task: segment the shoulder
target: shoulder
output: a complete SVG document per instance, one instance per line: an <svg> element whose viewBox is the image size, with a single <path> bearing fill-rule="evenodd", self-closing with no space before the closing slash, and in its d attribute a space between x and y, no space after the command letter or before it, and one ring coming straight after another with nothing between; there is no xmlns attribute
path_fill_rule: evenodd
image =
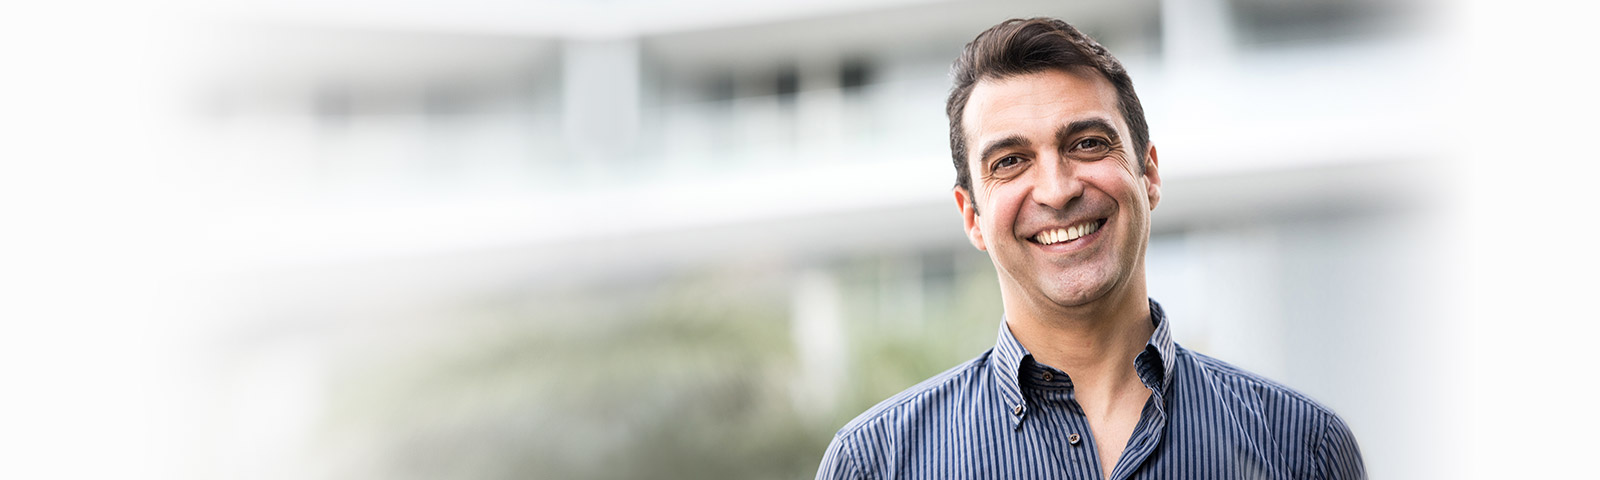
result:
<svg viewBox="0 0 1600 480"><path fill-rule="evenodd" d="M985 387L992 349L971 360L940 373L878 403L850 421L837 432L825 453L817 478L865 478L878 469L877 454L906 444L919 442L917 435L936 435L950 430L940 424L952 421L955 412L971 407L977 396Z"/></svg>
<svg viewBox="0 0 1600 480"><path fill-rule="evenodd" d="M1241 400L1254 404L1274 404L1289 407L1287 414L1315 418L1335 417L1333 411L1302 393L1282 384L1224 361L1178 346L1177 351L1180 363L1193 363L1193 370L1200 378L1189 380L1198 380L1236 396Z"/></svg>
<svg viewBox="0 0 1600 480"><path fill-rule="evenodd" d="M1194 384L1220 397L1221 401L1233 404L1259 421L1263 430L1271 431L1294 452L1309 460L1309 467L1315 478L1365 478L1364 468L1357 444L1347 424L1331 409L1302 393L1282 384L1218 359L1180 347L1178 349L1179 364L1189 363L1192 369L1187 376L1176 381Z"/></svg>

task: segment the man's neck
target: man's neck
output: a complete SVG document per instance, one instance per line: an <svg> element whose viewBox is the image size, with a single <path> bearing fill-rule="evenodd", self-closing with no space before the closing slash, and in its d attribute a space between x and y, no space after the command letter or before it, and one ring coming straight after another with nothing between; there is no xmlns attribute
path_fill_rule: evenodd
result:
<svg viewBox="0 0 1600 480"><path fill-rule="evenodd" d="M1140 291L1141 296L1118 299L1114 303L1096 308L1085 308L1074 311L1040 312L1025 308L1007 312L1007 323L1014 337L1039 362L1066 372L1071 378L1080 396L1109 397L1133 387L1142 387L1138 380L1133 361L1144 348L1153 332L1148 302Z"/></svg>

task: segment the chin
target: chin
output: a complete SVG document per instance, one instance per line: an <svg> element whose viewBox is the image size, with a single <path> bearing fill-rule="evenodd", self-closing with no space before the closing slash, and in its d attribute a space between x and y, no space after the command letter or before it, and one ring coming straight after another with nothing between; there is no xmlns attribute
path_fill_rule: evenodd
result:
<svg viewBox="0 0 1600 480"><path fill-rule="evenodd" d="M1065 307L1081 307L1091 305L1108 297L1111 290L1109 283L1096 287L1086 288L1069 288L1046 293L1046 297L1058 306Z"/></svg>

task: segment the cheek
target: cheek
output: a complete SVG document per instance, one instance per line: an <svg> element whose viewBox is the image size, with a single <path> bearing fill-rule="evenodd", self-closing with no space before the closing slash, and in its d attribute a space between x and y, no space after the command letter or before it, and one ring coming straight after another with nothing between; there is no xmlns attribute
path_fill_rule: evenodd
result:
<svg viewBox="0 0 1600 480"><path fill-rule="evenodd" d="M1118 155L1106 160L1115 160L1115 164L1121 167L1122 173L1130 176L1137 177L1139 169L1138 161L1136 156L1128 156Z"/></svg>
<svg viewBox="0 0 1600 480"><path fill-rule="evenodd" d="M1009 237L1013 226L1022 205L1021 200L1026 198L1024 189L1003 187L990 191L984 210L986 216L985 221L991 236L998 234Z"/></svg>
<svg viewBox="0 0 1600 480"><path fill-rule="evenodd" d="M1086 175L1082 178L1087 187L1096 189L1113 197L1120 203L1125 203L1143 198L1145 190L1139 177L1120 167L1112 167Z"/></svg>

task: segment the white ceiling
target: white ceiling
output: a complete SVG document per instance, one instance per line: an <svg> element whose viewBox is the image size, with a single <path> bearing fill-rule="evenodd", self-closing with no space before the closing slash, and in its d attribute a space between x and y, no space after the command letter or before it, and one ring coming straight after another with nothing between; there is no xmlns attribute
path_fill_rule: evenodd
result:
<svg viewBox="0 0 1600 480"><path fill-rule="evenodd" d="M1097 18L1149 11L1156 1L1114 2L1016 0L983 2L939 0L791 0L762 1L718 0L527 0L523 1L489 0L236 0L195 5L233 20L350 28L363 28L541 36L584 39L630 37L698 31L890 10L944 11L946 17L959 17L975 11L1009 13L1013 16L1024 16L1064 9Z"/></svg>

